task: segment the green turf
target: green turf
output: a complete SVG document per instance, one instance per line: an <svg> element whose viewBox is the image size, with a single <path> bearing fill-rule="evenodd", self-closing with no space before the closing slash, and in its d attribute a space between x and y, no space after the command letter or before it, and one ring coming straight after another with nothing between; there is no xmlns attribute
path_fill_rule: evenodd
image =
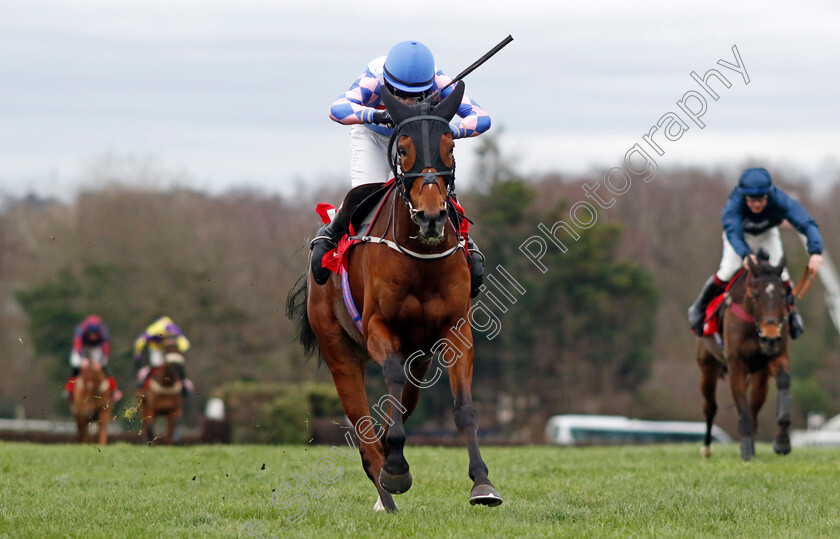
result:
<svg viewBox="0 0 840 539"><path fill-rule="evenodd" d="M248 537L252 536L335 537L692 537L723 536L746 537L840 537L840 451L812 449L795 451L785 458L774 455L769 445L758 444L756 460L746 465L739 460L737 445L718 447L713 458L701 461L697 445L570 449L547 447L483 448L491 478L506 502L498 508L469 506L466 450L458 448L408 447L406 453L415 482L410 492L396 497L399 514L374 513L375 491L359 465L321 446L202 446L171 448L116 444L105 447L0 443L0 537ZM295 523L287 521L297 507L280 508L272 502L272 490L289 482L290 488L279 496L280 502L298 494L306 499L309 507ZM341 468L322 468L322 476L340 476L331 485L314 478L319 460L330 455ZM291 476L307 474L317 498L309 494ZM248 533L246 526L260 523L259 532Z"/></svg>

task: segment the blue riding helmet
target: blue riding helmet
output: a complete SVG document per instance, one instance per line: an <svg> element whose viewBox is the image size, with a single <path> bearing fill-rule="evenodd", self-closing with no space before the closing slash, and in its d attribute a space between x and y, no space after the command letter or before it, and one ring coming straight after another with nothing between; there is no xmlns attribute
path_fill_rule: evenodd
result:
<svg viewBox="0 0 840 539"><path fill-rule="evenodd" d="M741 194L745 196L758 196L768 194L771 190L772 184L769 172L763 168L749 168L744 171L740 177L738 187Z"/></svg>
<svg viewBox="0 0 840 539"><path fill-rule="evenodd" d="M405 41L397 44L389 51L384 64L384 78L390 85L399 90L412 93L421 93L430 89L434 83L435 73L435 62L431 51L424 45L416 41Z"/></svg>

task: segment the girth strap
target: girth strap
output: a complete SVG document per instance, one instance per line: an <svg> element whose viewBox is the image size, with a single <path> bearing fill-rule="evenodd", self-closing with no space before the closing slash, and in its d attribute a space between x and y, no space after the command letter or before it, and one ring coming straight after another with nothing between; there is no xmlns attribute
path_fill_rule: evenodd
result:
<svg viewBox="0 0 840 539"><path fill-rule="evenodd" d="M406 248L392 241L382 237L370 236L353 236L349 239L363 242L367 242L384 244L393 249L401 253L418 259L427 260L441 259L450 256L459 249L466 249L466 240L461 240L453 247L445 251L438 253L425 254L416 252Z"/></svg>

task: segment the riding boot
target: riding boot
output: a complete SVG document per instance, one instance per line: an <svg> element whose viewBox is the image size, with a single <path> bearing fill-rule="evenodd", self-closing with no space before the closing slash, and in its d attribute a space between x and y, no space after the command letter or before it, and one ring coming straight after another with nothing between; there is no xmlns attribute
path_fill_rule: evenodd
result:
<svg viewBox="0 0 840 539"><path fill-rule="evenodd" d="M469 219L465 216L464 211L458 202L456 194L453 192L450 196L452 204L448 204L448 214L456 231L465 238L467 245L467 251L469 258L469 262L471 281L471 290L470 297L474 298L479 294L483 281L483 274L484 256L480 251L477 246L468 233L468 227Z"/></svg>
<svg viewBox="0 0 840 539"><path fill-rule="evenodd" d="M330 270L322 267L322 261L325 254L336 246L343 235L349 231L350 221L354 211L371 197L384 189L384 184L378 183L360 185L353 188L348 192L343 202L339 207L331 222L322 227L310 243L311 255L310 260L313 279L319 286L325 284L329 277Z"/></svg>
<svg viewBox="0 0 840 539"><path fill-rule="evenodd" d="M114 402L118 402L123 397L123 393L118 389L114 375L112 369L106 364L103 368L103 372L107 377L109 384L110 389L112 393L112 397Z"/></svg>
<svg viewBox="0 0 840 539"><path fill-rule="evenodd" d="M72 391L73 386L77 377L78 377L80 371L80 367L71 367L70 372L67 383L64 390L62 392L62 396L65 400L69 399Z"/></svg>
<svg viewBox="0 0 840 539"><path fill-rule="evenodd" d="M804 322L796 307L793 294L788 294L788 310L789 308L788 320L789 332L791 339L797 339L804 331Z"/></svg>
<svg viewBox="0 0 840 539"><path fill-rule="evenodd" d="M335 248L343 235L347 232L346 221L344 214L343 205L337 211L331 222L323 226L316 234L310 244L311 253L310 260L313 279L318 285L324 285L327 281L330 275L330 270L322 267L322 259L330 250Z"/></svg>
<svg viewBox="0 0 840 539"><path fill-rule="evenodd" d="M467 246L467 250L470 256L471 298L475 298L479 294L483 281L483 272L484 256L480 251L475 243L470 236L466 236Z"/></svg>
<svg viewBox="0 0 840 539"><path fill-rule="evenodd" d="M688 309L688 320L692 331L698 336L702 336L706 309L710 302L723 291L727 283L721 281L714 275L707 280L695 301Z"/></svg>
<svg viewBox="0 0 840 539"><path fill-rule="evenodd" d="M184 365L178 364L176 367L182 379L182 394L185 398L193 393L194 387L192 381L188 379L186 374Z"/></svg>

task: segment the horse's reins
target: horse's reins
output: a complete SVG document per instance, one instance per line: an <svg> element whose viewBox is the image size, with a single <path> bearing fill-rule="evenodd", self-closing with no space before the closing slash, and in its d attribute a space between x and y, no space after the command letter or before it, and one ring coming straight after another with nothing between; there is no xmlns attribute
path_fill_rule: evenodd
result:
<svg viewBox="0 0 840 539"><path fill-rule="evenodd" d="M367 242L383 244L403 254L416 258L426 260L431 260L444 258L449 256L461 248L466 248L462 239L457 244L448 250L437 253L419 253L402 246L397 242L395 210L396 212L396 193L394 193L390 211L386 225L386 229L390 226L393 241L384 237L380 237L367 235L353 238L363 242Z"/></svg>
<svg viewBox="0 0 840 539"><path fill-rule="evenodd" d="M811 271L810 266L806 265L805 270L801 279L792 292L792 295L801 300L805 293L807 291L816 275L816 271Z"/></svg>

